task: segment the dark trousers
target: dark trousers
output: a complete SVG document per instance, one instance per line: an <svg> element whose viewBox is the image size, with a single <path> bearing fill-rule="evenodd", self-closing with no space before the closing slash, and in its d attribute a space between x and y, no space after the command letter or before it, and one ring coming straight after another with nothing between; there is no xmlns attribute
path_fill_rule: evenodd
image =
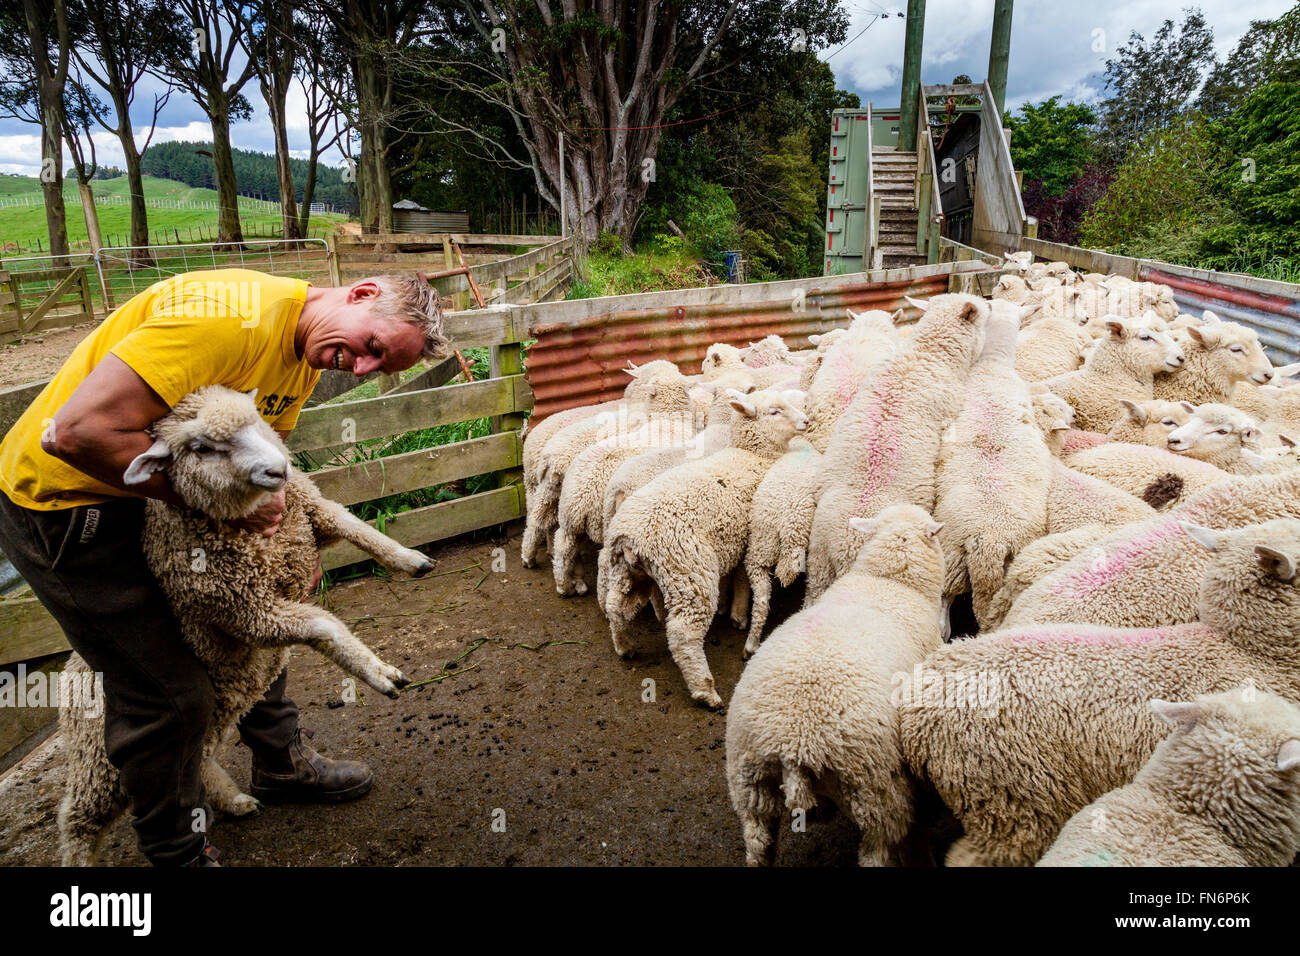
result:
<svg viewBox="0 0 1300 956"><path fill-rule="evenodd" d="M118 770L131 803L141 851L155 864L182 864L194 858L204 847L204 835L193 831L193 809L204 806L201 779L202 746L213 714L214 692L206 670L186 644L168 602L147 565L141 547L145 501L128 497L96 505L47 512L18 507L0 492L0 547L62 628L71 646L103 677L105 736L108 759ZM285 695L287 675L283 672L264 697L239 723L241 739L256 753L272 753L289 745L297 727L298 709Z"/></svg>

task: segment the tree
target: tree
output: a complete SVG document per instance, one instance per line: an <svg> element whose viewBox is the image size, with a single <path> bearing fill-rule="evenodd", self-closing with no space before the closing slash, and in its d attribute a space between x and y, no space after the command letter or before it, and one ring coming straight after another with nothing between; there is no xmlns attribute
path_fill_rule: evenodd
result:
<svg viewBox="0 0 1300 956"><path fill-rule="evenodd" d="M638 210L654 177L655 157L667 123L676 119L673 110L691 88L706 83L721 90L753 90L752 77L796 48L815 49L843 38L847 18L834 0L696 2L548 3L520 4L488 1L461 4L459 14L449 12L441 42L415 52L425 57L411 67L504 111L526 154L511 154L507 144L473 128L462 131L489 149L531 170L538 194L558 211L564 195L568 229L589 242L604 230L616 233L627 245L635 228ZM478 50L467 50L458 40L466 22L480 37ZM559 162L559 135L564 134L564 165Z"/></svg>
<svg viewBox="0 0 1300 956"><path fill-rule="evenodd" d="M1166 19L1149 44L1137 31L1130 33L1128 42L1117 50L1116 56L1106 61L1106 87L1114 93L1102 103L1102 142L1110 160L1121 163L1129 149L1153 130L1167 127L1188 109L1202 83L1203 75L1214 63L1213 35L1199 9L1185 10L1185 19L1176 30L1173 20Z"/></svg>
<svg viewBox="0 0 1300 956"><path fill-rule="evenodd" d="M241 12L236 3L228 4L220 0L180 0L179 9L193 24L193 43L189 56L173 56L166 71L156 71L164 78L170 73L192 96L209 117L213 135L212 161L218 194L218 243L241 243L243 238L238 205L238 187L231 155L230 124L232 120L246 120L251 117L251 106L240 91L255 73L253 58L249 57L242 70L231 78L233 56L242 44L260 45L260 37L242 38Z"/></svg>
<svg viewBox="0 0 1300 956"><path fill-rule="evenodd" d="M72 0L78 18L86 24L85 34L73 50L81 71L105 91L113 106L112 112L94 105L98 100L92 96L86 104L101 126L118 138L125 160L130 206L130 245L141 251L149 245L148 213L143 189L142 160L152 140L158 117L173 91L170 81L163 92L154 94L148 135L138 144L131 119L137 86L153 64L176 58L187 48L181 21L166 0ZM151 257L144 251L133 255L133 266L148 266Z"/></svg>
<svg viewBox="0 0 1300 956"><path fill-rule="evenodd" d="M1093 127L1097 120L1095 112L1088 105L1072 103L1061 105L1059 96L1054 96L1037 105L1026 103L1020 109L1018 115L1010 117L1011 151L1015 167L1022 172L1026 183L1038 181L1045 196L1061 197L1095 155Z"/></svg>
<svg viewBox="0 0 1300 956"><path fill-rule="evenodd" d="M41 181L50 249L54 256L65 256L69 251L63 195L62 144L65 126L65 95L72 41L65 0L55 0L51 8L31 0L23 0L20 8L9 6L0 10L0 63L12 79L6 80L0 92L0 109L6 115L39 125L41 132Z"/></svg>
<svg viewBox="0 0 1300 956"><path fill-rule="evenodd" d="M333 103L350 98L349 70L332 30L326 22L307 17L294 24L301 55L297 58L295 75L304 93L309 147L306 176L303 182L298 229L299 236L307 237L310 217L310 208L315 195L318 178L318 162L322 153L340 142L348 128L341 112L334 108Z"/></svg>
<svg viewBox="0 0 1300 956"><path fill-rule="evenodd" d="M98 169L92 129L96 124L95 113L106 110L105 104L99 102L86 85L79 71L76 80L70 81L66 89L69 101L65 104L63 137L73 162L91 253L97 255L102 245L102 240L96 204L91 183Z"/></svg>

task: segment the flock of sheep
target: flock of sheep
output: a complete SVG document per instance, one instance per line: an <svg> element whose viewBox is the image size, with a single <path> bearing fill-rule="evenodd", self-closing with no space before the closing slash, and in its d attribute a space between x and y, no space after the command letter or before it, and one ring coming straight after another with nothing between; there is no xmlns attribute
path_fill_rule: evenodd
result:
<svg viewBox="0 0 1300 956"><path fill-rule="evenodd" d="M862 864L917 863L917 797L936 791L964 829L946 857L948 865L1288 865L1300 850L1300 516L1300 385L1272 366L1251 329L1205 315L1181 315L1167 286L1072 270L1015 253L990 300L955 293L931 298L911 327L882 311L851 314L849 326L812 339L816 351L796 356L774 335L745 349L712 345L697 381L662 360L634 368L623 400L561 412L528 429L523 450L528 513L521 557L532 568L545 545L561 596L588 592L577 554L581 535L600 545L594 588L620 656L633 652L630 622L650 603L693 698L710 708L723 706L704 654L704 635L720 608L747 634L746 665L727 712L727 780L751 865L772 862L781 825L827 798L859 826ZM786 587L806 577L805 605L764 637L774 580ZM950 641L948 609L969 592L980 634Z"/></svg>

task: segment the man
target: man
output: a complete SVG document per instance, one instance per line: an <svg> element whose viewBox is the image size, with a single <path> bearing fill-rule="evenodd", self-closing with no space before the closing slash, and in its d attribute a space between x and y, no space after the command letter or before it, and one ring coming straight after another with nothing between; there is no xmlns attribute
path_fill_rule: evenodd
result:
<svg viewBox="0 0 1300 956"><path fill-rule="evenodd" d="M193 389L213 383L255 393L261 416L286 437L324 369L394 373L447 353L437 292L415 276L378 276L338 288L317 288L304 281L239 269L187 273L155 284L112 313L77 349L0 443L0 546L65 632L70 644L104 680L106 750L131 801L140 848L158 865L211 865L216 857L196 820L206 819L200 775L201 747L212 714L213 692L207 673L187 647L165 598L145 563L141 543L145 496L181 504L162 472L128 490L121 479L130 462L153 443L146 429ZM362 797L371 787L372 773L362 762L327 760L302 738L283 674L239 726L253 759L251 793L263 802L338 802ZM274 534L283 517L282 491L254 515L235 524L248 533Z"/></svg>

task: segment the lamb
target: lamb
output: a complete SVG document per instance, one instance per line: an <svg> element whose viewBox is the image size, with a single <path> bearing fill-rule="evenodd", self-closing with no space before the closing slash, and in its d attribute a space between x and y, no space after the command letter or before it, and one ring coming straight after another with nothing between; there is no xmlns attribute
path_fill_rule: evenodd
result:
<svg viewBox="0 0 1300 956"><path fill-rule="evenodd" d="M1163 449L1124 443L1107 443L1072 454L1068 460L1069 467L1081 473L1101 479L1117 488L1143 500L1160 510L1180 504L1198 491L1231 477L1229 473L1211 464Z"/></svg>
<svg viewBox="0 0 1300 956"><path fill-rule="evenodd" d="M1033 253L1027 249L1013 252L1009 251L1003 254L1003 258L1007 267L1016 268L1022 275L1028 272L1034 261Z"/></svg>
<svg viewBox="0 0 1300 956"><path fill-rule="evenodd" d="M705 357L702 362L702 377L705 382L711 382L726 370L744 367L743 354L740 348L724 343L714 343L707 348Z"/></svg>
<svg viewBox="0 0 1300 956"><path fill-rule="evenodd" d="M292 468L290 455L279 437L259 416L253 396L211 385L187 395L149 429L155 441L127 467L122 480L130 487L164 470L185 508L148 499L142 543L146 559L175 613L187 643L211 675L216 704L202 752L202 775L208 801L216 811L239 818L259 810L259 801L241 791L213 756L225 732L261 698L286 665L291 645L307 644L380 692L395 698L408 681L399 669L382 661L331 612L302 602L309 594L320 546L345 539L389 568L421 577L433 568L429 558L392 540L321 495L311 480ZM126 796L105 751L103 718L78 707L65 706L60 714L68 764L66 788L57 818L64 866L94 864L105 828L126 808ZM274 537L234 529L225 523L253 514L269 496L284 489L285 515ZM90 674L86 662L73 654L65 674ZM194 554L202 555L202 573L196 573Z"/></svg>
<svg viewBox="0 0 1300 956"><path fill-rule="evenodd" d="M1132 782L1097 799L1066 822L1057 839L1037 866L1288 866L1300 849L1300 707L1275 695L1235 690L1176 703L1153 698L1150 709L1175 729L1158 746Z"/></svg>
<svg viewBox="0 0 1300 956"><path fill-rule="evenodd" d="M1029 389L1031 404L1035 422L1046 446L1052 455L1058 457L1062 454L1066 436L1074 419L1075 414L1073 408L1062 399L1038 385L1029 384Z"/></svg>
<svg viewBox="0 0 1300 956"><path fill-rule="evenodd" d="M986 326L984 346L968 378L965 407L942 437L937 467L937 504L933 516L945 527L940 537L947 571L943 597L950 599L970 590L977 619L982 621L990 600L1001 586L1006 567L1020 549L1043 534L1047 522L1047 495L1051 477L1052 454L1043 440L1032 410L1029 390L1014 369L1018 323L1015 307L995 301Z"/></svg>
<svg viewBox="0 0 1300 956"><path fill-rule="evenodd" d="M740 350L743 362L750 369L761 369L773 366L792 366L796 364L795 358L782 338L774 333Z"/></svg>
<svg viewBox="0 0 1300 956"><path fill-rule="evenodd" d="M551 540L558 518L557 512L565 470L576 455L597 441L619 430L627 430L630 423L642 424L649 415L689 414L691 407L688 382L675 365L665 360L658 360L627 369L634 379L625 393L624 405L610 412L586 418L561 428L546 443L538 461L536 486L530 494L526 488L526 524L521 546L521 559L525 567L534 567L542 542Z"/></svg>
<svg viewBox="0 0 1300 956"><path fill-rule="evenodd" d="M1073 319L1053 316L1038 320L1024 330L1016 347L1015 369L1024 381L1031 382L1054 378L1077 370L1081 363L1081 350L1092 341L1091 335Z"/></svg>
<svg viewBox="0 0 1300 956"><path fill-rule="evenodd" d="M1118 416L1118 401L1124 398L1151 398L1153 377L1158 368L1177 369L1183 362L1183 352L1166 333L1158 331L1149 322L1110 316L1105 323L1109 334L1089 356L1080 370L1047 379L1044 384L1076 409L1078 427L1086 430L1107 431Z"/></svg>
<svg viewBox="0 0 1300 956"><path fill-rule="evenodd" d="M722 705L703 651L704 637L717 609L721 579L739 565L747 543L749 514L753 496L766 470L786 451L790 439L807 428L807 416L800 407L806 397L802 392L769 390L732 398L731 446L702 460L688 462L658 476L623 502L606 531L608 562L605 608L615 652L626 657L633 649L627 636L631 622L654 594L660 595L670 651L694 699L714 708Z"/></svg>
<svg viewBox="0 0 1300 956"><path fill-rule="evenodd" d="M557 511L557 521L552 548L552 566L557 592L561 596L584 595L587 591L578 557L578 538L584 534L597 545L603 541L605 496L609 480L622 464L652 449L681 446L694 435L693 424L680 416L654 417L638 428L600 440L577 455L566 470Z"/></svg>
<svg viewBox="0 0 1300 956"><path fill-rule="evenodd" d="M961 410L971 365L982 344L983 329L991 307L984 300L967 295L950 294L933 297L908 345L878 369L870 389L861 390L836 423L823 460L823 479L809 544L806 606L811 605L836 577L848 570L861 545L861 536L848 525L848 517L871 517L888 504L911 503L930 511L934 508L940 436Z"/></svg>
<svg viewBox="0 0 1300 956"><path fill-rule="evenodd" d="M1230 474L1253 474L1257 472L1255 465L1244 456L1246 451L1257 451L1260 432L1257 422L1248 415L1227 405L1215 403L1206 403L1198 406L1189 421L1169 433L1167 447L1175 453L1212 465Z"/></svg>
<svg viewBox="0 0 1300 956"><path fill-rule="evenodd" d="M1007 300L1019 304L1024 304L1028 298L1031 290L1023 277L1019 275L1003 274L997 281L991 296L992 300Z"/></svg>
<svg viewBox="0 0 1300 956"><path fill-rule="evenodd" d="M1188 423L1196 409L1192 402L1173 402L1160 399L1137 401L1122 399L1119 403L1121 407L1121 416L1108 432L1108 439L1113 442L1137 444L1160 448L1166 447L1170 431Z"/></svg>
<svg viewBox="0 0 1300 956"><path fill-rule="evenodd" d="M848 330L828 349L809 391L808 409L810 424L806 438L819 453L826 450L836 423L883 361L891 357L902 344L892 317L884 311L874 310L859 314L849 313L852 321Z"/></svg>
<svg viewBox="0 0 1300 956"><path fill-rule="evenodd" d="M1293 436L1300 433L1300 385L1291 385L1281 389L1276 398L1263 425L1261 442L1266 447L1275 447L1282 443L1282 435Z"/></svg>
<svg viewBox="0 0 1300 956"><path fill-rule="evenodd" d="M1147 520L1117 529L1091 549L1030 586L1014 604L1005 621L1007 628L1039 623L1086 621L1113 627L1154 627L1197 620L1197 588L1207 562L1206 552L1192 543L1180 523L1189 522L1225 530L1279 518L1300 518L1300 472L1290 471L1277 475L1231 476L1201 491L1176 508Z"/></svg>
<svg viewBox="0 0 1300 956"><path fill-rule="evenodd" d="M812 810L820 793L831 798L860 828L859 861L861 865L896 865L913 820L913 785L903 765L898 736L898 685L927 654L940 646L940 593L944 575L943 556L935 536L940 527L921 509L909 504L885 507L874 519L849 519L867 539L848 573L840 577L815 605L792 616L771 635L742 673L726 722L727 787L743 828L747 864L772 864L781 813L779 787L787 809L795 813Z"/></svg>
<svg viewBox="0 0 1300 956"><path fill-rule="evenodd" d="M1300 467L1300 450L1295 439L1282 435L1280 446L1267 448L1257 452L1247 450L1243 451L1243 456L1252 466L1255 473L1276 474Z"/></svg>
<svg viewBox="0 0 1300 956"><path fill-rule="evenodd" d="M1146 706L1151 696L1179 699L1246 686L1300 699L1300 582L1295 579L1300 556L1300 521L1283 519L1224 533L1185 523L1181 531L1207 549L1208 560L1199 581L1198 623L1128 629L1079 624L1013 628L941 648L923 661L923 668L940 687L969 674L998 674L1000 706L995 718L954 707L903 707L903 747L913 771L928 778L964 827L965 835L949 850L948 865L1030 865L1041 857L1069 817L1107 791L1130 782L1165 734Z"/></svg>
<svg viewBox="0 0 1300 956"><path fill-rule="evenodd" d="M790 586L806 565L806 556L816 504L816 493L820 480L821 455L807 440L806 435L792 440L787 451L765 474L755 493L750 511L748 544L743 561L751 595L749 633L743 656L748 657L757 650L769 611L773 573L784 587Z"/></svg>
<svg viewBox="0 0 1300 956"><path fill-rule="evenodd" d="M1173 401L1187 400L1196 403L1228 403L1237 382L1249 381L1257 385L1269 384L1273 375L1273 369L1259 342L1258 335L1253 329L1234 323L1218 321L1216 317L1208 326L1186 328L1179 335L1185 361L1176 371L1156 373L1153 383L1153 397Z"/></svg>
<svg viewBox="0 0 1300 956"><path fill-rule="evenodd" d="M827 352L834 343L847 334L847 330L843 328L837 328L822 334L809 335L809 341L815 348L814 352L805 358L800 373L799 390L809 392L816 375L820 369Z"/></svg>
<svg viewBox="0 0 1300 956"><path fill-rule="evenodd" d="M1238 381L1234 387L1229 403L1262 421L1266 421L1272 413L1277 400L1283 389L1297 383L1290 377L1300 373L1300 363L1273 369L1272 385L1257 385L1249 381Z"/></svg>

